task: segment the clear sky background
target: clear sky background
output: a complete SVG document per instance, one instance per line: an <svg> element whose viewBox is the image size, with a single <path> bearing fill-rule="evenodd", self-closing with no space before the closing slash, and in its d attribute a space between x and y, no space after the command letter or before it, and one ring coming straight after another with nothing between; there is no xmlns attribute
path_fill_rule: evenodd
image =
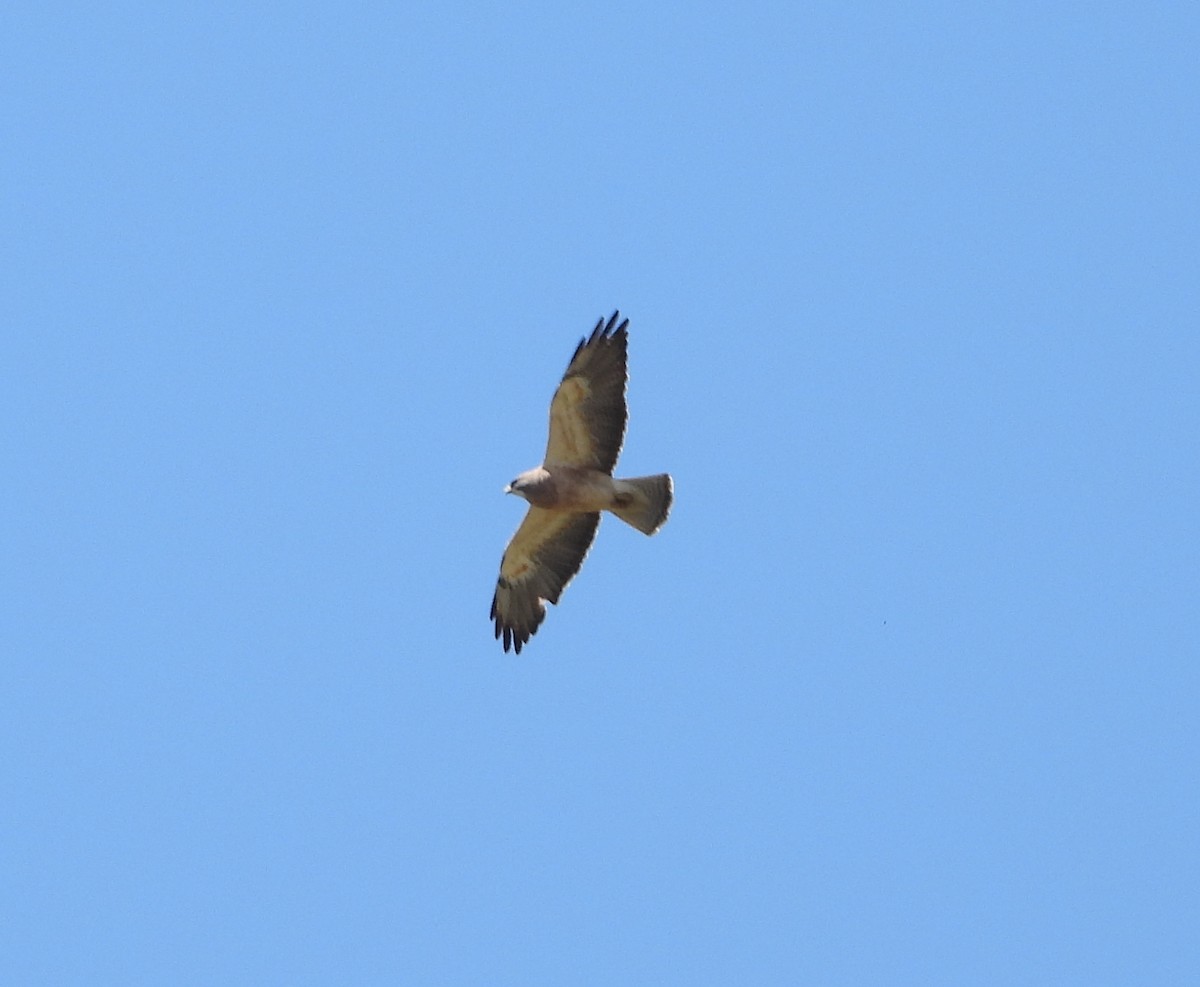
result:
<svg viewBox="0 0 1200 987"><path fill-rule="evenodd" d="M0 18L0 434L3 471L0 711L0 982L7 984L1175 984L1200 981L1200 109L1200 11L1191 3L299 4L10 4ZM500 555L523 513L502 485L542 457L549 398L578 339L616 307L632 319L626 475L671 470L678 494L671 522L652 540L607 518L585 567L519 659L496 644L487 615Z"/></svg>

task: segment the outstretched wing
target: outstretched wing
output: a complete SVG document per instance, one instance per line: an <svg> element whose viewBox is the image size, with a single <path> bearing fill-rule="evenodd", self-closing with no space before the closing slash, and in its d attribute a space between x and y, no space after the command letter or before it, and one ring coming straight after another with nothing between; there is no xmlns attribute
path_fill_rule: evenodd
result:
<svg viewBox="0 0 1200 987"><path fill-rule="evenodd" d="M612 474L622 445L627 419L625 392L627 376L628 319L618 325L619 313L615 312L609 320L600 319L590 337L580 341L552 401L550 412L549 439L544 463L596 469Z"/></svg>
<svg viewBox="0 0 1200 987"><path fill-rule="evenodd" d="M495 621L495 637L503 639L505 652L513 645L518 655L545 617L545 601L556 604L563 590L580 568L594 538L600 517L598 513L563 513L531 507L505 551L490 614Z"/></svg>

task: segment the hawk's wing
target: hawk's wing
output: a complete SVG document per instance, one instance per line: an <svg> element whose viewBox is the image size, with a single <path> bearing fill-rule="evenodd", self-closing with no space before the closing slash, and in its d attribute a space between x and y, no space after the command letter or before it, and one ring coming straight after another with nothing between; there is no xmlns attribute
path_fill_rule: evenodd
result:
<svg viewBox="0 0 1200 987"><path fill-rule="evenodd" d="M615 312L607 324L601 318L590 336L579 343L551 403L549 434L545 463L597 469L612 474L622 445L627 419L627 407L625 399L628 319L618 324L619 314Z"/></svg>
<svg viewBox="0 0 1200 987"><path fill-rule="evenodd" d="M531 507L507 547L501 562L500 574L491 608L491 616L495 621L495 637L503 639L505 652L512 644L518 654L545 617L545 601L557 604L562 591L580 568L594 538L600 515L596 513L562 513Z"/></svg>

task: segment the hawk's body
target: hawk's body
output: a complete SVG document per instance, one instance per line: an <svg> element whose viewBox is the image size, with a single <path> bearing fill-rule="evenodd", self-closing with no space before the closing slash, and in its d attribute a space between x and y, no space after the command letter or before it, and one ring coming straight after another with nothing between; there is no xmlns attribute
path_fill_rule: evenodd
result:
<svg viewBox="0 0 1200 987"><path fill-rule="evenodd" d="M563 589L580 568L595 535L601 511L608 510L649 536L666 521L673 498L673 482L668 474L621 480L612 475L623 441L627 417L625 397L628 319L618 325L616 312L607 323L601 318L590 337L581 341L551 402L548 446L543 465L518 476L505 490L523 497L532 505L504 553L491 611L497 637L518 653L545 617L545 602L557 603Z"/></svg>

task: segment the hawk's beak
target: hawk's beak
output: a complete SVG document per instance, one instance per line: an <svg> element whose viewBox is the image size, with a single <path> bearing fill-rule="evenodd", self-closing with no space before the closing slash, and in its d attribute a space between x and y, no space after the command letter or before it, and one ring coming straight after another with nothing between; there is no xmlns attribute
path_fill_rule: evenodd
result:
<svg viewBox="0 0 1200 987"><path fill-rule="evenodd" d="M514 492L510 483L503 488L503 493L510 494Z"/></svg>

